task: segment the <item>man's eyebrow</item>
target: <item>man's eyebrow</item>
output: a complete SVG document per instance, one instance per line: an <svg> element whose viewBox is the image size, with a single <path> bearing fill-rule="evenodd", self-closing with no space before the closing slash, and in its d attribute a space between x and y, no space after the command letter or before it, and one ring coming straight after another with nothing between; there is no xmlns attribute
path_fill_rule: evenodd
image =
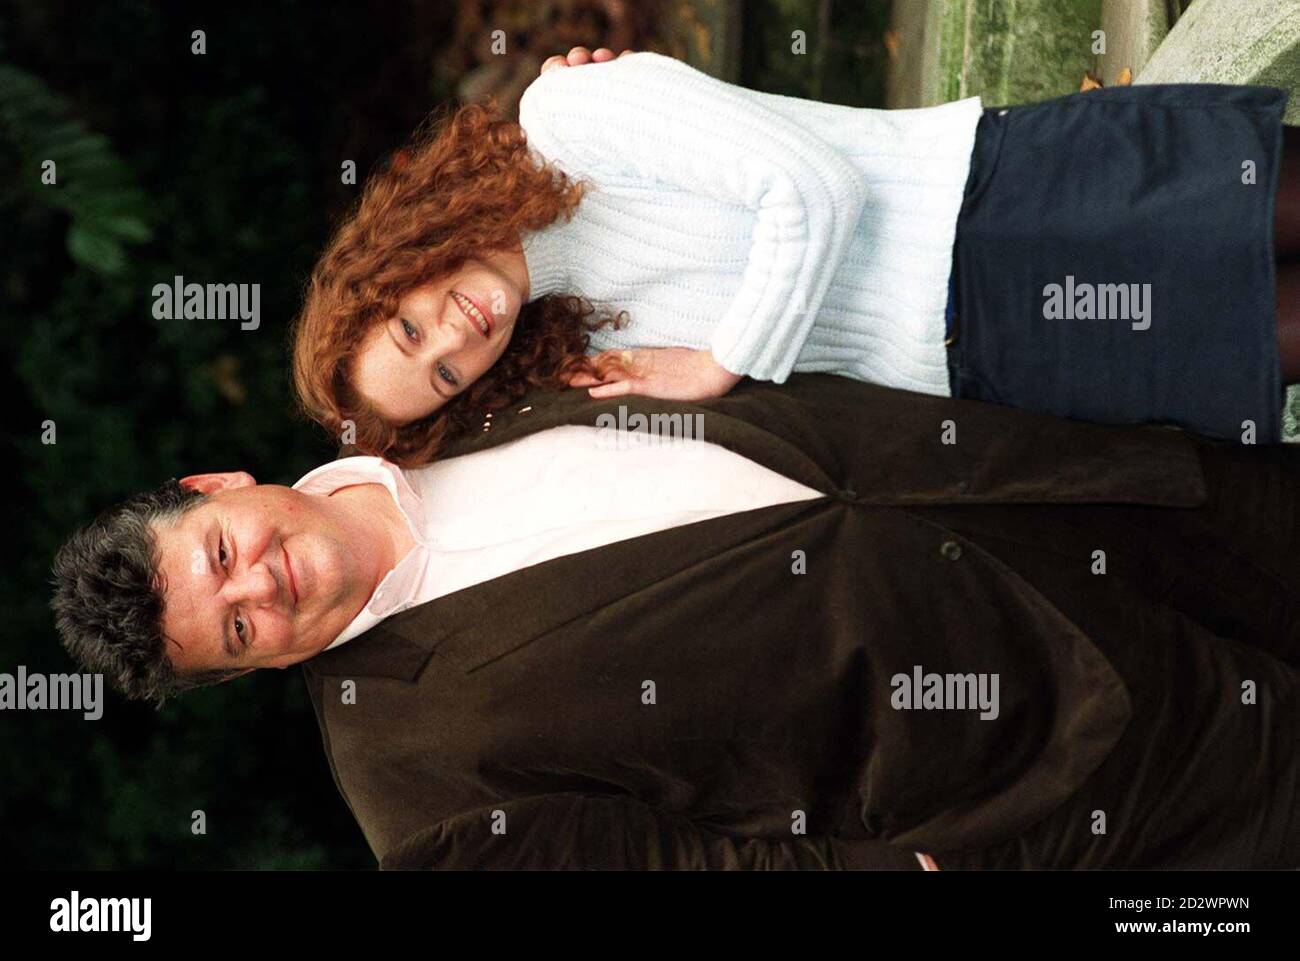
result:
<svg viewBox="0 0 1300 961"><path fill-rule="evenodd" d="M229 618L223 617L221 630L222 636L222 646L228 658L233 659L237 659L238 653L233 643L231 634Z"/></svg>
<svg viewBox="0 0 1300 961"><path fill-rule="evenodd" d="M204 538L204 555L208 562L210 572L221 568L217 554L219 542L219 525L215 518ZM230 619L223 614L221 618L221 645L228 658L234 659L239 655L232 638Z"/></svg>

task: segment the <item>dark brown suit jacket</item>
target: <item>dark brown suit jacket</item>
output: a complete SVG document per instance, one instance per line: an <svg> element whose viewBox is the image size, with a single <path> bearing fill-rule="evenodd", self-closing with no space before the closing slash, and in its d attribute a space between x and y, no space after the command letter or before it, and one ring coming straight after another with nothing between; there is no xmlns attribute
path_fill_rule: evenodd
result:
<svg viewBox="0 0 1300 961"><path fill-rule="evenodd" d="M997 406L889 390L830 375L797 375L781 386L745 380L725 397L693 405L636 397L594 402L582 391L533 393L449 453L466 454L562 424L592 425L602 412L703 414L704 437L824 493L825 497L711 519L547 561L413 608L303 665L334 779L382 867L918 867L912 851L976 851L1011 842L1078 792L1125 734L1134 711L1129 687L1088 634L1045 595L1054 571L1022 572L925 513L948 505L1131 505L1138 510L1195 508L1207 498L1197 449L1177 430L1103 428ZM984 721L973 711L894 710L890 677L920 665L927 672L998 673L1001 714ZM956 429L956 444L942 443L946 420ZM806 558L806 573L793 573L796 551Z"/></svg>

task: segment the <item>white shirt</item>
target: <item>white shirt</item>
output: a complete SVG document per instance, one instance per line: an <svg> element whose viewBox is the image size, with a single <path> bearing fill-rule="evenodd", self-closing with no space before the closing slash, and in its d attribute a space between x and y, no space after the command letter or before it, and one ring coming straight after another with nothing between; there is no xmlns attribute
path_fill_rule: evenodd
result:
<svg viewBox="0 0 1300 961"><path fill-rule="evenodd" d="M318 467L293 485L296 490L323 495L354 484L380 483L391 493L416 543L409 553L383 578L362 611L326 649L341 645L388 617L413 606L547 560L681 525L737 512L824 496L819 492L713 443L693 438L654 443L652 436L591 426L564 425L481 451L406 471L379 457L346 457Z"/></svg>
<svg viewBox="0 0 1300 961"><path fill-rule="evenodd" d="M950 394L944 318L954 239L983 104L978 95L932 107L888 110L833 104L761 92L724 82L671 57L644 50L603 63L547 70L522 95L518 114L531 151L569 175L593 184L572 214L522 238L532 300L554 293L580 294L602 307L629 312L626 327L593 332L590 350L674 346L709 349L726 370L782 384L792 371L833 373L881 385L944 396Z"/></svg>

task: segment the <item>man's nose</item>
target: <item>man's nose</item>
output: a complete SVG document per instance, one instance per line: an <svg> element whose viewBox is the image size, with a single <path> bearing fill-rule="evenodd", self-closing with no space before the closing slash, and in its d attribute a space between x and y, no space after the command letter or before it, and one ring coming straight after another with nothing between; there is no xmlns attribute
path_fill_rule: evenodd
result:
<svg viewBox="0 0 1300 961"><path fill-rule="evenodd" d="M277 600L279 593L277 582L266 564L259 562L248 567L239 575L228 580L223 591L228 602L258 605L267 605Z"/></svg>

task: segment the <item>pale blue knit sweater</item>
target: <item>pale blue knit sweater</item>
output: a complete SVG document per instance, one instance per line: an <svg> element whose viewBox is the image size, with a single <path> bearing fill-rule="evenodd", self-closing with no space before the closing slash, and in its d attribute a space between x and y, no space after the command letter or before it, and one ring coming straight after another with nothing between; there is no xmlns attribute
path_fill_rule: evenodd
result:
<svg viewBox="0 0 1300 961"><path fill-rule="evenodd" d="M522 97L519 117L531 149L572 176L594 182L572 217L523 237L532 300L554 292L578 294L631 316L624 329L593 334L592 350L641 346L708 347L731 372L780 383L793 371L821 371L935 395L949 395L943 320L956 224L982 106L978 96L930 108L887 110L848 107L762 93L717 80L671 57L643 51L605 63L550 69L531 84Z"/></svg>

